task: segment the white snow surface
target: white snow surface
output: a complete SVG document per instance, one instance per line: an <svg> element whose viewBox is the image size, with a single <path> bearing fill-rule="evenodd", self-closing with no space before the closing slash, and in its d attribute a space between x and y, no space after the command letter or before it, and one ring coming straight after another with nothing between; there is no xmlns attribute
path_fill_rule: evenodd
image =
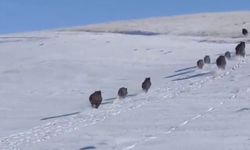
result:
<svg viewBox="0 0 250 150"><path fill-rule="evenodd" d="M125 33L130 33L130 34L139 32L150 34L176 35L187 36L205 36L228 37L232 37L236 38L240 36L241 30L243 27L250 28L250 11L241 11L243 12L211 13L207 13L188 15L177 16L167 17L158 17L147 19L134 20L124 21L120 21L103 24L99 24L81 27L79 27L72 29L64 29L67 31L78 31L99 32Z"/></svg>
<svg viewBox="0 0 250 150"><path fill-rule="evenodd" d="M230 13L221 13L203 14L130 21L65 29L17 34L0 35L0 150L112 150L163 150L167 149L176 150L250 150L250 120L250 77L249 48L250 38L241 34L241 28L250 28L250 12L232 12ZM89 95L98 89L102 91L103 101L99 109L92 109L89 102ZM233 55L232 59L227 60L226 70L219 70L214 63L218 55L222 55L229 50ZM241 41L245 41L247 55L244 59L235 56L235 46ZM206 55L210 55L212 62L201 69L196 68L196 61ZM152 85L148 93L141 92L141 84L145 77L151 77ZM117 99L117 90L123 86L127 87L130 95L124 99Z"/></svg>

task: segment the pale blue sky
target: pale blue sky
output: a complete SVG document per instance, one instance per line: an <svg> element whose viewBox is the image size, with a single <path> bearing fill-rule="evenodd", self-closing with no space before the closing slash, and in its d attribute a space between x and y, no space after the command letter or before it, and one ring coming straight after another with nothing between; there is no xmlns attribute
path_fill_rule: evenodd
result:
<svg viewBox="0 0 250 150"><path fill-rule="evenodd" d="M152 17L157 16L166 16L184 14L207 12L235 11L244 10L250 10L250 0L0 0L0 34L7 33L32 31L46 29L76 26L89 24L131 19Z"/></svg>

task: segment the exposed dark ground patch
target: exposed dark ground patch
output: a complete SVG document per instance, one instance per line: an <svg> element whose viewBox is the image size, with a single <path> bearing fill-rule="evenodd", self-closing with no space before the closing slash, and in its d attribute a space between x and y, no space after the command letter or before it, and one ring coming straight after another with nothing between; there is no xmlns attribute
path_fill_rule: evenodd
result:
<svg viewBox="0 0 250 150"><path fill-rule="evenodd" d="M150 36L159 35L159 33L146 31L135 30L133 31L124 31L110 32L113 33L125 34L132 35L139 35Z"/></svg>
<svg viewBox="0 0 250 150"><path fill-rule="evenodd" d="M250 108L242 108L236 111L237 112L250 111Z"/></svg>
<svg viewBox="0 0 250 150"><path fill-rule="evenodd" d="M48 39L48 37L0 37L0 44L3 43L19 42L28 41L38 41Z"/></svg>
<svg viewBox="0 0 250 150"><path fill-rule="evenodd" d="M80 150L92 150L97 148L94 146L87 146L79 149Z"/></svg>
<svg viewBox="0 0 250 150"><path fill-rule="evenodd" d="M120 34L135 35L151 36L160 35L160 33L153 32L147 31L138 30L130 31L98 31L83 29L73 29L75 30L71 30L69 31L78 32L84 32L99 33L111 33ZM68 31L66 30L59 30L62 31Z"/></svg>

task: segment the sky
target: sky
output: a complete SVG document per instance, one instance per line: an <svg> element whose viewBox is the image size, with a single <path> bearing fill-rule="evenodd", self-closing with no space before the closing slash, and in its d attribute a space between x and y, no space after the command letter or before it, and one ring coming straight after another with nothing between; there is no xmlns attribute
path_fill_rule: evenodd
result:
<svg viewBox="0 0 250 150"><path fill-rule="evenodd" d="M250 0L0 0L0 34L22 32L34 31L67 27L86 25L91 24L133 19L154 17L161 16L169 16L185 14L189 14L207 12L239 11L250 10Z"/></svg>

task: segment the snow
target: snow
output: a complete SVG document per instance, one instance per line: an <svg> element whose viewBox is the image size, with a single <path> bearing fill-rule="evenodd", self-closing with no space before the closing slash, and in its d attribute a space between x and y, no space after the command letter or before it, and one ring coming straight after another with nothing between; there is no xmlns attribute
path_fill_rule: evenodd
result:
<svg viewBox="0 0 250 150"><path fill-rule="evenodd" d="M241 35L241 28L250 28L249 12L233 12L231 13L224 13L202 14L185 16L154 18L146 20L130 21L57 30L5 35L0 35L0 120L0 149L16 149L35 150L53 149L67 150L116 149L121 150L140 149L171 149L175 150L193 149L205 149L226 150L231 149L244 150L250 148L249 117L249 101L250 87L248 83L250 79L249 66L249 58L240 58L235 56L227 62L225 71L218 70L214 63L217 57L227 51L234 53L235 46L241 41L246 41L246 49L248 53L250 39ZM97 90L102 90L103 104L97 109L92 109L88 99L89 95ZM213 64L206 65L202 70L195 68L197 60L205 56L210 55ZM146 77L151 77L152 85L148 93L141 92L141 84ZM122 100L117 98L117 90L123 86L128 88L130 96ZM158 33L150 35L143 33Z"/></svg>
<svg viewBox="0 0 250 150"><path fill-rule="evenodd" d="M79 31L100 32L112 32L116 33L139 34L151 35L158 34L169 35L196 36L206 36L223 37L227 37L231 36L236 38L240 36L242 28L249 29L250 23L249 17L250 13L249 11L241 11L243 12L211 13L207 13L188 15L177 16L167 17L158 17L149 19L133 20L126 21L114 22L103 24L99 24L81 27L79 27L72 29L62 29L65 31Z"/></svg>

